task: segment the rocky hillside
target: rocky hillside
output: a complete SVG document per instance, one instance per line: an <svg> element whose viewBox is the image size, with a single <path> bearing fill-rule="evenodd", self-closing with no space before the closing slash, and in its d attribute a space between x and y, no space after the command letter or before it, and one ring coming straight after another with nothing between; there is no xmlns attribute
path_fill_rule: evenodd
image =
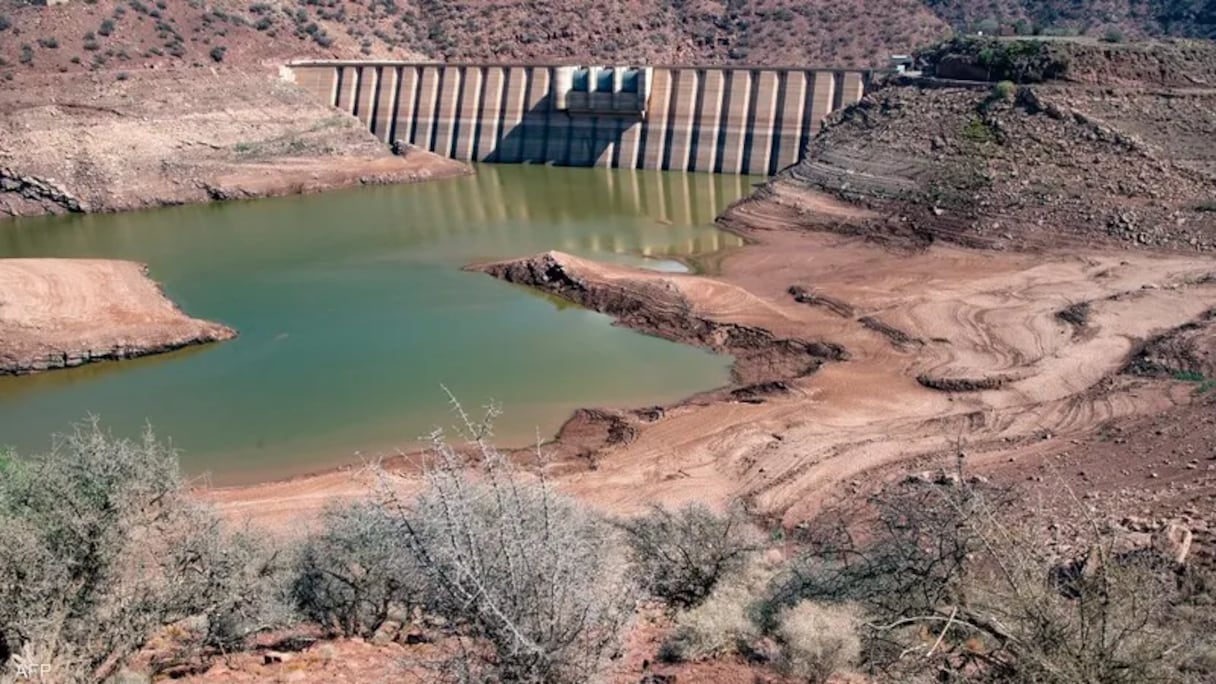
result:
<svg viewBox="0 0 1216 684"><path fill-rule="evenodd" d="M896 80L867 95L858 105L833 115L810 147L808 159L777 176L764 194L772 201L798 194L781 191L789 188L829 193L882 215L866 231L917 244L942 238L971 245L1019 248L1058 243L1118 242L1188 250L1216 250L1216 89L1194 85L1216 83L1216 47L1180 46L1103 48L994 42L961 46L934 55L930 68L952 78L989 75L993 81L966 84L934 78ZM1091 83L1103 73L1119 73L1120 79ZM1002 79L1014 77L1030 82L1019 85Z"/></svg>
<svg viewBox="0 0 1216 684"><path fill-rule="evenodd" d="M822 0L671 0L617 0L612 3L569 0L237 0L72 0L62 7L35 7L27 0L0 0L0 77L15 70L67 71L144 68L156 65L275 62L291 57L428 57L456 60L584 59L662 63L736 63L852 66L884 63L889 54L903 52L957 30L1028 32L1115 38L1169 35L1216 37L1216 0L1171 0L1145 3L1128 0L1079 0L1070 3L1021 0L1013 4L982 0L872 0L847 4Z"/></svg>
<svg viewBox="0 0 1216 684"><path fill-rule="evenodd" d="M1216 38L1216 2L1209 0L1081 0L1070 2L1031 0L924 0L924 4L943 20L954 27L989 28L997 27L1004 32L1042 32L1058 35L1088 35L1098 37L1155 37L1167 35L1185 37Z"/></svg>

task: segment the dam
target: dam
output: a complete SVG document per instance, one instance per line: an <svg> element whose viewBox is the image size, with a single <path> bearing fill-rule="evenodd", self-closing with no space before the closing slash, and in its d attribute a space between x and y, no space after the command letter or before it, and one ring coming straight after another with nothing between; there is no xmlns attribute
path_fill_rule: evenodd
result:
<svg viewBox="0 0 1216 684"><path fill-rule="evenodd" d="M341 61L300 61L283 67L282 75L336 108L356 116L387 145L400 141L459 160L495 163L522 163L739 174L768 175L801 159L807 144L828 114L861 99L873 74L868 70L794 68L492 65Z"/></svg>

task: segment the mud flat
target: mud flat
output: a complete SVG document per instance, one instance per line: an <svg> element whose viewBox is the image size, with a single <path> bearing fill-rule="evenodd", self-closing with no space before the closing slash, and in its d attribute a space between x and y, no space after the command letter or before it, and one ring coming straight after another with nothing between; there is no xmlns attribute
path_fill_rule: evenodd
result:
<svg viewBox="0 0 1216 684"><path fill-rule="evenodd" d="M234 338L237 332L223 325L188 317L166 298L141 264L127 261L78 259L0 259L0 375L16 375L79 365L93 361L124 359Z"/></svg>
<svg viewBox="0 0 1216 684"><path fill-rule="evenodd" d="M755 511L793 525L811 518L834 498L966 446L977 462L994 461L1017 445L1049 446L1071 439L1089 439L1102 424L1155 414L1188 400L1188 388L1171 379L1133 376L1123 371L1146 340L1175 329L1209 325L1216 300L1216 260L1206 256L1090 250L1032 254L984 251L948 246L900 250L839 233L790 228L791 195L776 203L762 196L733 206L723 221L749 238L750 245L726 255L715 275L664 274L601 264L554 252L471 267L508 281L537 288L614 316L624 326L736 355L734 385L669 406L578 410L548 449L558 457L552 469L565 489L609 511L630 512L650 502L746 500ZM320 505L324 491L353 496L349 478L331 474L212 493L234 512L279 525ZM800 227L817 219L834 225L865 220L827 196L797 203ZM1057 314L1080 301L1090 304L1081 329ZM834 307L807 305L815 300L836 302Z"/></svg>

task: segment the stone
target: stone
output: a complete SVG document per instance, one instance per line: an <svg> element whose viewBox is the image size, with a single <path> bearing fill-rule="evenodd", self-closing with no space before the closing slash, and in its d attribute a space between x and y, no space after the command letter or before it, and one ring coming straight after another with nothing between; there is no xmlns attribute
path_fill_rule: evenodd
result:
<svg viewBox="0 0 1216 684"><path fill-rule="evenodd" d="M284 663L290 662L293 658L293 654L289 653L274 651L267 651L263 653L263 664L268 665Z"/></svg>
<svg viewBox="0 0 1216 684"><path fill-rule="evenodd" d="M1152 548L1179 566L1185 565L1193 542L1193 534L1191 530L1182 524L1170 522L1166 524L1152 535L1151 542Z"/></svg>
<svg viewBox="0 0 1216 684"><path fill-rule="evenodd" d="M401 624L391 620L383 623L376 631L371 638L371 642L377 644L387 644L393 642L397 637L401 630Z"/></svg>

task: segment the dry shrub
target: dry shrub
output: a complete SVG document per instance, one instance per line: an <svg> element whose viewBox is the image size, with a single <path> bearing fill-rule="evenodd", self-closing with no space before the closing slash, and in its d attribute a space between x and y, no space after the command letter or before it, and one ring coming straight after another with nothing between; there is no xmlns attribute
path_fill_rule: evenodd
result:
<svg viewBox="0 0 1216 684"><path fill-rule="evenodd" d="M869 618L863 629L863 661L870 673L885 681L909 681L921 677L1035 684L1087 682L1106 684L1205 680L1186 671L1206 667L1204 659L1191 657L1211 643L1212 611L1187 609L1205 594L1188 585L1173 564L1150 550L1122 551L1115 533L1092 520L1073 546L1091 549L1086 557L1070 561L1046 542L1040 529L1010 520L1010 498L1004 493L959 479L955 484L906 483L883 490L868 502L869 511L853 511L843 517L854 524L820 525L807 536L808 550L779 578L761 612L770 622L786 607L804 600L856 603Z"/></svg>
<svg viewBox="0 0 1216 684"><path fill-rule="evenodd" d="M768 585L777 571L777 567L759 558L755 558L740 571L721 583L701 604L678 616L675 629L663 647L663 657L667 660L692 660L732 653L748 653L754 650L754 645L763 635L763 630L754 618L755 606L764 596Z"/></svg>
<svg viewBox="0 0 1216 684"><path fill-rule="evenodd" d="M826 605L806 600L782 611L778 616L776 634L782 645L782 667L790 674L815 684L826 682L833 675L859 663L861 646L858 630L861 621L853 608L846 605Z"/></svg>
<svg viewBox="0 0 1216 684"><path fill-rule="evenodd" d="M249 535L229 533L210 509L191 498L179 475L175 452L149 434L139 441L116 439L101 430L94 420L55 440L51 452L35 459L8 456L0 465L0 653L0 680L20 666L52 666L51 679L66 682L104 680L169 624L185 624L194 647L234 647L255 631L272 626L280 615L273 601L274 556L263 552Z"/></svg>
<svg viewBox="0 0 1216 684"><path fill-rule="evenodd" d="M759 532L748 522L741 508L733 507L723 514L715 513L703 504L694 503L675 510L655 505L649 514L619 523L626 533L627 553L634 574L642 588L673 606L692 607L702 602L719 582L742 569L752 554L762 547Z"/></svg>
<svg viewBox="0 0 1216 684"><path fill-rule="evenodd" d="M381 507L367 501L349 505L328 507L322 517L322 529L302 540L294 561L291 597L301 615L320 624L332 632L350 636L370 637L392 616L407 616L423 594L422 572L408 546L402 541L397 520Z"/></svg>
<svg viewBox="0 0 1216 684"><path fill-rule="evenodd" d="M424 580L423 602L427 612L469 639L454 640L461 650L455 658L439 664L445 679L467 682L584 682L593 678L617 642L624 623L633 613L618 538L611 526L580 503L557 493L539 470L539 478L524 472L486 442L489 421L498 413L492 410L481 425L464 418L467 441L465 453L472 452L477 464L469 468L462 453L437 434L424 473L426 488L416 501L404 502L385 475L382 507L397 523L395 539L412 553Z"/></svg>

